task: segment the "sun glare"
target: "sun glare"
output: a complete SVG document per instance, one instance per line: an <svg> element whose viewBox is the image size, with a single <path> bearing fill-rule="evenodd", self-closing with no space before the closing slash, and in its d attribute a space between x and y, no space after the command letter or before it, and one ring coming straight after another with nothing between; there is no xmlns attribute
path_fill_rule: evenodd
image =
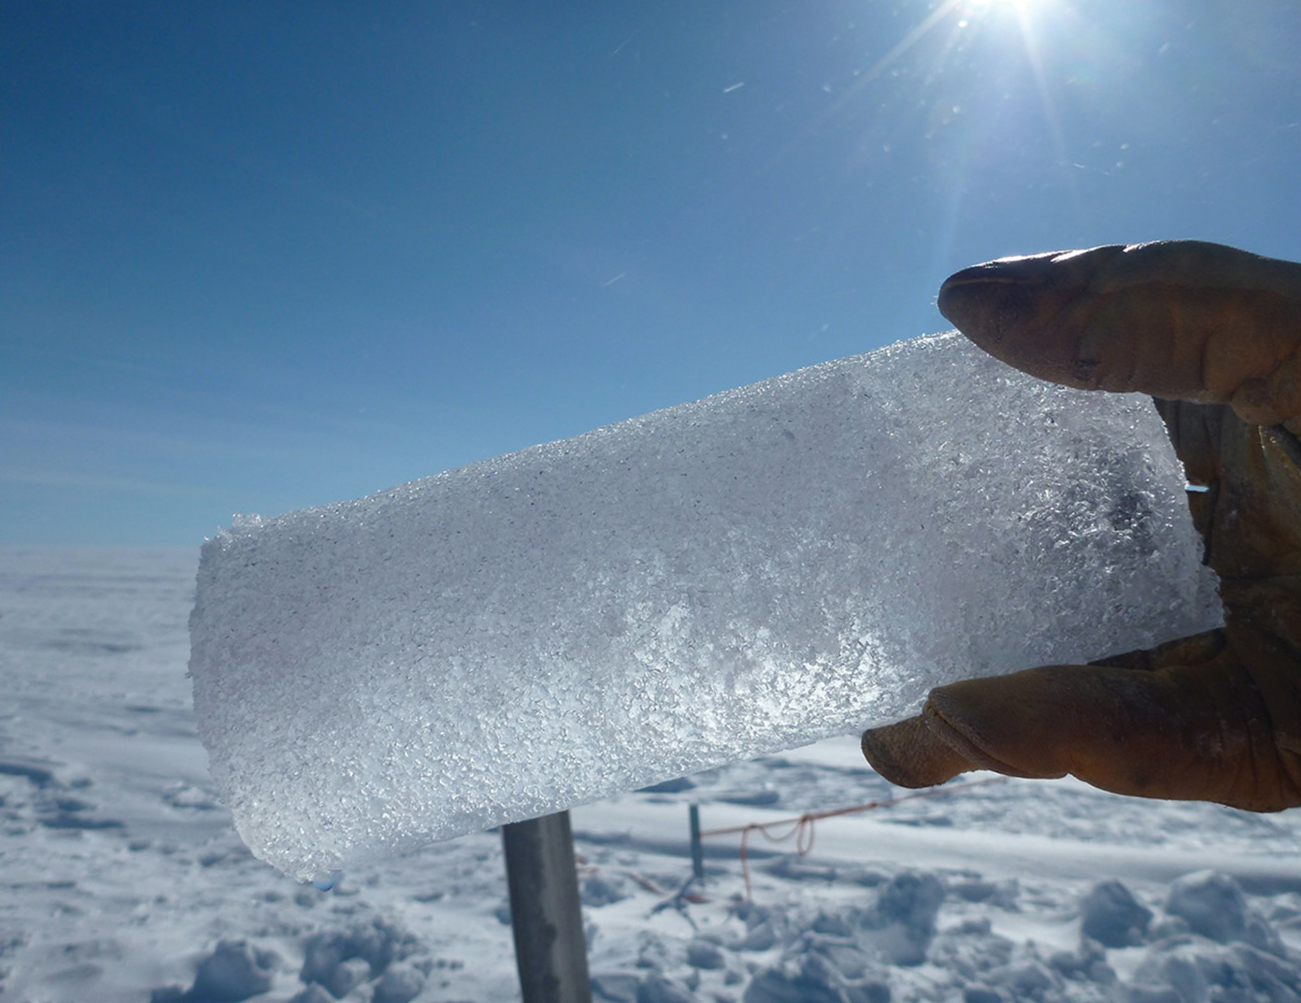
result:
<svg viewBox="0 0 1301 1003"><path fill-rule="evenodd" d="M967 0L966 5L969 9L979 10L992 7L1010 7L1019 12L1024 12L1036 6L1041 0Z"/></svg>
<svg viewBox="0 0 1301 1003"><path fill-rule="evenodd" d="M927 139L948 126L961 122L968 137L972 132L970 122L987 129L1045 129L1057 161L1064 169L1068 162L1064 132L1050 83L1055 39L1062 37L1065 26L1074 20L1069 5L1059 0L919 0L909 5L918 18L892 46L855 73L855 78L822 117L835 117L881 80L899 79L893 97L883 101L878 90L874 116L880 121L889 102L914 114L923 108L924 113L914 124ZM1036 98L1042 115L1034 116L1023 99L1017 103L1019 124L1009 119L1007 94L1014 92ZM1030 74L1029 87L998 85L1018 72ZM963 187L955 182L951 214L955 218ZM1075 180L1066 173L1065 186L1073 190Z"/></svg>
<svg viewBox="0 0 1301 1003"><path fill-rule="evenodd" d="M1028 55L1034 60L1033 24L1053 6L1054 0L943 0L889 51L876 62L857 82L859 88L874 79L933 32L948 34L949 42L941 47L949 53L958 43L951 30L955 27L960 30L975 27L995 19L999 11L1014 14Z"/></svg>

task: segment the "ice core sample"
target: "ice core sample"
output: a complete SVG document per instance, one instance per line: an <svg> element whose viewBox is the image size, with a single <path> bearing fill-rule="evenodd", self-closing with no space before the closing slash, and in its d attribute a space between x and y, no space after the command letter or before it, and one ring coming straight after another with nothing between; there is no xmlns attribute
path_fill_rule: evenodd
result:
<svg viewBox="0 0 1301 1003"><path fill-rule="evenodd" d="M1219 625L1221 612L1184 500L1184 478L1150 399L1068 391L1019 375L950 333L797 372L398 487L366 498L273 518L245 518L204 545L191 627L195 707L217 785L243 838L258 856L303 880L470 831L551 812L712 766L850 732L911 712L930 687L966 676L1093 659Z"/></svg>

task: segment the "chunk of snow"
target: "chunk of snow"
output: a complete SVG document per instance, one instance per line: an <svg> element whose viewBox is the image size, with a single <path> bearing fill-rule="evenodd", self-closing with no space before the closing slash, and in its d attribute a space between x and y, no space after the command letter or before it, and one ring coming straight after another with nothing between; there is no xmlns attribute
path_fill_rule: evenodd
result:
<svg viewBox="0 0 1301 1003"><path fill-rule="evenodd" d="M1149 400L1059 389L1012 371L950 333L797 372L343 503L272 518L244 518L204 546L191 628L195 706L214 777L242 836L256 855L305 880L477 829L540 815L736 760L849 733L911 711L929 688L961 677L1097 658L1213 627L1221 621L1218 601L1184 502L1184 476Z"/></svg>

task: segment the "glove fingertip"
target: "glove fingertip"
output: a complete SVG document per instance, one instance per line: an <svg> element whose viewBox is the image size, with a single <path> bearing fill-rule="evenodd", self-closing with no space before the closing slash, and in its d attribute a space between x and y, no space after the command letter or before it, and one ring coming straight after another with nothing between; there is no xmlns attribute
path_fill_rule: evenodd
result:
<svg viewBox="0 0 1301 1003"><path fill-rule="evenodd" d="M866 760L884 779L897 786L908 788L923 788L943 783L962 773L977 767L937 738L926 725L923 718L919 716L893 724L865 731L862 736L861 747Z"/></svg>

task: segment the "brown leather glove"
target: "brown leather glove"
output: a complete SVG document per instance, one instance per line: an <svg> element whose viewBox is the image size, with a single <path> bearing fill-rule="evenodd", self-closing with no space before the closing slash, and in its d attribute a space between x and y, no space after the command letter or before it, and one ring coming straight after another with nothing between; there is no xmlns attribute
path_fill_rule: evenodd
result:
<svg viewBox="0 0 1301 1003"><path fill-rule="evenodd" d="M863 753L890 782L913 788L940 783L970 769L988 769L1019 777L1075 776L1105 790L1148 797L1212 801L1261 812L1301 805L1301 442L1301 266L1214 244L1172 241L1003 259L963 270L944 282L938 307L966 336L999 359L1038 377L1078 388L1154 394L1190 483L1209 489L1189 496L1195 523L1205 540L1207 560L1220 576L1227 625L1221 630L1083 666L1050 666L992 678L962 681L932 690L920 716L863 734Z"/></svg>

